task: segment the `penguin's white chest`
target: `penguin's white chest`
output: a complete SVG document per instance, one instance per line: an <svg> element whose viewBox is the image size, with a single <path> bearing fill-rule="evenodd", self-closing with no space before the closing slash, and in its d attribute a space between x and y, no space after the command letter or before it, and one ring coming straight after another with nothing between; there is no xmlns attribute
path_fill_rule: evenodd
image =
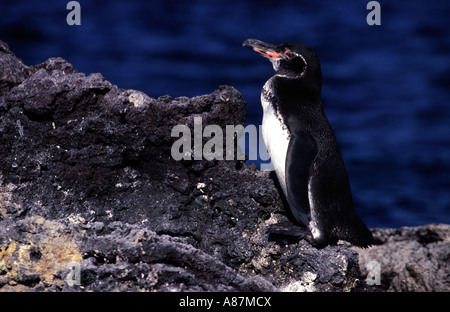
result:
<svg viewBox="0 0 450 312"><path fill-rule="evenodd" d="M271 161L276 173L281 187L296 219L301 223L307 225L310 229L315 240L321 236L321 234L317 226L317 222L314 220L310 222L312 215L299 212L292 205L290 197L287 193L286 178L285 179L286 161L286 157L290 139L290 134L281 114L277 113L273 105L269 100L273 97L270 93L271 88L271 79L269 79L264 86L261 98L261 102L263 109L262 132L263 138L270 156L271 156ZM311 190L310 180L308 182L308 197L310 205L310 209L314 211L314 202Z"/></svg>
<svg viewBox="0 0 450 312"><path fill-rule="evenodd" d="M289 133L287 128L285 125L281 115L277 114L273 106L261 95L261 102L263 109L262 132L263 138L270 156L271 156L271 162L274 168L283 191L287 197L286 187L285 172L286 155L289 143Z"/></svg>

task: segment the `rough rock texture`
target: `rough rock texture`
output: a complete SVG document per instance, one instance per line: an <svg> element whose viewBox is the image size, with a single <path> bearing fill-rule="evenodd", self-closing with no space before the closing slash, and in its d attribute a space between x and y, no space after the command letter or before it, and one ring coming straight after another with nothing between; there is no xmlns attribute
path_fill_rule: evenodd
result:
<svg viewBox="0 0 450 312"><path fill-rule="evenodd" d="M445 291L450 291L450 226L441 224L431 224L424 226L411 228L407 227L396 229L374 229L373 232L375 238L379 240L380 245L378 245L366 250L358 250L359 254L360 264L363 275L367 275L370 270L374 270L374 266L368 264L373 261L378 262L380 275L379 281L381 285L374 284L373 290L386 291L436 291L440 292Z"/></svg>
<svg viewBox="0 0 450 312"><path fill-rule="evenodd" d="M221 87L211 94L192 98L171 98L166 95L155 100L138 91L120 89L107 81L99 74L86 75L73 70L72 65L60 58L51 58L42 64L28 67L16 58L5 43L0 42L0 289L6 291L320 291L370 291L358 266L358 253L347 246L331 246L318 250L301 239L302 231L290 222L276 184L269 173L261 172L239 160L173 160L170 148L179 137L171 137L173 126L182 124L194 129L194 117L202 117L202 126L218 125L223 129L228 125L244 124L245 118L245 104L240 93L231 87Z"/></svg>

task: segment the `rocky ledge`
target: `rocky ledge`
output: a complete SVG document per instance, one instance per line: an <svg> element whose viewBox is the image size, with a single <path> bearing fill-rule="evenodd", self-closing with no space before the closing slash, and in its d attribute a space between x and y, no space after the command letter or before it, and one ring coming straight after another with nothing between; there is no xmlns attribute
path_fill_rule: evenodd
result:
<svg viewBox="0 0 450 312"><path fill-rule="evenodd" d="M208 125L244 125L246 104L237 89L223 86L211 94L191 98L162 96L156 100L137 90L123 90L105 80L100 74L85 75L73 69L71 64L60 58L52 58L37 66L27 66L12 53L6 43L0 43L0 291L318 291L449 290L450 228L446 224L394 230L373 229L380 244L364 251L344 244L318 250L304 241L286 211L275 180L268 172L261 172L239 160L174 160L171 154L172 145L178 138L171 135L174 125L186 125L193 130L195 117L201 117L203 129Z"/></svg>

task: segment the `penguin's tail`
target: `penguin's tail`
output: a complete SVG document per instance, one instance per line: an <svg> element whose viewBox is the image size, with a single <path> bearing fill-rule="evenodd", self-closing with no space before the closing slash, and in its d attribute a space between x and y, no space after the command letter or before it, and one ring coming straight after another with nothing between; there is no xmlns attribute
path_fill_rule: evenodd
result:
<svg viewBox="0 0 450 312"><path fill-rule="evenodd" d="M356 218L352 218L353 222L346 223L345 226L338 227L338 238L346 241L357 247L363 248L367 248L375 244L375 240L372 233L358 216Z"/></svg>

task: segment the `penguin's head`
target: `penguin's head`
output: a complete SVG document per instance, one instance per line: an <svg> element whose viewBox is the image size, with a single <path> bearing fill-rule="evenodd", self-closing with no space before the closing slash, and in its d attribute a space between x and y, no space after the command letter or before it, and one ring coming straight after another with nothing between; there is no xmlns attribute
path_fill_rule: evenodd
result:
<svg viewBox="0 0 450 312"><path fill-rule="evenodd" d="M300 79L320 90L322 82L322 77L319 58L315 51L309 47L303 44L284 43L279 45L274 45L255 39L248 39L244 41L243 46L251 49L259 53L270 60L277 75L283 77L294 79Z"/></svg>

